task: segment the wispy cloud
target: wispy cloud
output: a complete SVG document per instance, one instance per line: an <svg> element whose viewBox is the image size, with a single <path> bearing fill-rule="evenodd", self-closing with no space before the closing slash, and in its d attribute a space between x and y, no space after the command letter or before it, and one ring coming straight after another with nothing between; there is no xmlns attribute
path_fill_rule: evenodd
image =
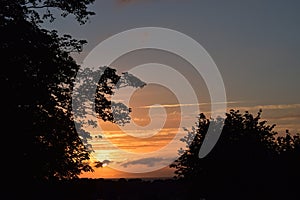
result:
<svg viewBox="0 0 300 200"><path fill-rule="evenodd" d="M166 108L181 107L185 107L202 106L208 106L212 105L212 103L194 103L190 104L164 104L158 105L142 106L137 108L159 108L163 107ZM213 104L236 104L241 103L242 102L235 101L231 101L229 102L217 102Z"/></svg>
<svg viewBox="0 0 300 200"><path fill-rule="evenodd" d="M131 161L121 164L121 166L125 167L125 168L129 166L130 165L142 165L150 167L152 167L159 163L169 164L170 162L174 160L174 158L163 158L155 157L151 157L149 158L144 158Z"/></svg>
<svg viewBox="0 0 300 200"><path fill-rule="evenodd" d="M117 0L117 3L122 5L123 4L135 3L142 2L156 2L163 1L161 0ZM172 2L176 2L180 1L181 2L185 2L189 0L163 0L164 1Z"/></svg>
<svg viewBox="0 0 300 200"><path fill-rule="evenodd" d="M274 119L275 120L296 120L300 121L300 114L296 113L298 114L293 113L292 114L286 115L270 116L271 117L267 117L272 120Z"/></svg>
<svg viewBox="0 0 300 200"><path fill-rule="evenodd" d="M131 3L146 2L151 2L156 1L158 0L117 0L117 3L123 5Z"/></svg>
<svg viewBox="0 0 300 200"><path fill-rule="evenodd" d="M295 109L300 108L300 104L274 104L270 105L262 105L250 106L246 106L238 107L239 110L257 110L261 109L266 110L270 110L287 109Z"/></svg>

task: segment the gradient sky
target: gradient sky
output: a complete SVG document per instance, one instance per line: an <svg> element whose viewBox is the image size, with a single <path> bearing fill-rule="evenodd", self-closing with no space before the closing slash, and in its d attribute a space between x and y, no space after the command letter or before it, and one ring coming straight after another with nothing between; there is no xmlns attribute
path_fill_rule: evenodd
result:
<svg viewBox="0 0 300 200"><path fill-rule="evenodd" d="M262 117L272 124L277 124L275 130L280 132L288 129L292 132L300 132L300 96L299 89L300 81L299 77L300 73L300 2L296 0L281 1L277 0L226 1L206 0L129 0L125 1L109 0L96 1L90 8L97 14L91 18L90 22L81 26L71 17L64 19L59 18L54 23L44 25L48 28L58 29L60 33L68 33L79 39L86 39L88 43L80 55L74 53L74 57L80 65L92 49L102 41L110 36L129 29L141 27L162 27L172 29L183 33L191 37L203 46L213 59L221 73L225 86L228 104L228 108L235 108L242 111L247 110L255 114L260 108L264 111ZM133 53L122 57L112 64L125 68L148 62L149 54L159 62L162 56L159 52L144 51ZM98 169L93 173L85 173L81 177L124 177L157 176L168 176L172 173L166 169L148 174L130 174L116 171L109 169L109 165L104 168ZM151 162L165 162L164 157L157 156L150 160L127 158L123 166L136 164L139 168L145 165L151 165ZM117 142L117 136L109 135L118 145L129 146L140 145L135 149L145 148L141 151L146 151L146 145L128 138ZM113 157L100 141L95 146L98 154L102 154L102 158L113 161ZM165 64L176 66L184 66L183 61L172 59L172 55L164 54L164 61L171 61ZM167 142L172 136L159 138L148 141L148 148L154 148L157 143L164 145L164 138ZM199 84L199 95L204 104L209 102L205 86ZM170 134L174 127L170 126L168 130ZM142 120L144 118L139 116L135 118ZM111 132L115 129L106 128Z"/></svg>

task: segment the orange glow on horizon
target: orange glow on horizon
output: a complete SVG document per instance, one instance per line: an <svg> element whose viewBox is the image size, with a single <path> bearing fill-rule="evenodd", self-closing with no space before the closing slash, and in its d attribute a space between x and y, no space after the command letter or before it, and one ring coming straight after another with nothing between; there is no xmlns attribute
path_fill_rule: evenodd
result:
<svg viewBox="0 0 300 200"><path fill-rule="evenodd" d="M98 121L103 131L102 135L119 148L128 151L136 153L146 153L156 151L168 144L175 136L179 130L180 127L181 115L180 107L172 107L170 108L164 108L166 113L166 118L163 127L155 127L155 130L146 130L149 132L155 132L149 137L135 137L126 133L119 125L109 122ZM144 127L148 125L152 120L149 116L149 106L157 104L163 105L166 104L179 104L178 100L176 97L176 95L167 88L163 86L155 84L149 84L140 90L136 90L131 97L129 103L129 107L132 108L131 117L133 122L139 126ZM145 130L133 130L138 131L142 134L146 132ZM163 120L161 119L155 119L158 120Z"/></svg>
<svg viewBox="0 0 300 200"><path fill-rule="evenodd" d="M166 177L170 177L170 178L174 176L174 169L172 169L168 167L162 168L162 169L151 172L145 173L130 173L124 172L117 170L110 168L112 167L106 166L108 167L101 168L97 168L93 169L96 171L92 172L85 172L83 173L78 177L83 178L95 178L93 179L100 178L105 178L109 179L120 178L151 178Z"/></svg>

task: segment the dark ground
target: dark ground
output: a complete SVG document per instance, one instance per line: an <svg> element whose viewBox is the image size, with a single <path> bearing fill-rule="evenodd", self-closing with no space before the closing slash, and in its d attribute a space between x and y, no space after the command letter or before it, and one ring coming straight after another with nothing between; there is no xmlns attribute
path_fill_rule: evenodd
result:
<svg viewBox="0 0 300 200"><path fill-rule="evenodd" d="M9 199L51 200L228 200L253 200L299 200L300 198L298 191L292 190L288 191L280 186L270 188L261 193L262 190L252 190L255 188L263 188L258 183L248 188L250 190L240 190L239 187L230 185L217 188L216 182L209 187L210 193L206 193L205 189L202 189L198 184L184 181L169 179L157 179L153 180L135 179L126 179L122 178L117 180L105 179L80 179L69 181L62 181L49 183L44 183L26 184L16 183L14 188L21 188L21 190L16 192L8 192L11 194Z"/></svg>
<svg viewBox="0 0 300 200"><path fill-rule="evenodd" d="M190 195L190 189L189 184L169 179L146 180L138 179L125 179L121 178L116 180L104 179L79 179L79 180L51 183L38 183L30 189L29 199L42 199L40 200L48 199L57 200L61 199L66 200L70 199L71 200L136 200L140 199L145 200L174 200L193 199ZM199 195L196 199L202 199Z"/></svg>

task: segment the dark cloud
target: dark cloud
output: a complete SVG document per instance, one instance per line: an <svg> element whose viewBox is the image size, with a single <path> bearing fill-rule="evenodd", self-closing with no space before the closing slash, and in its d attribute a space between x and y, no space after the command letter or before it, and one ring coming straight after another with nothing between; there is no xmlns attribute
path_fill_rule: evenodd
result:
<svg viewBox="0 0 300 200"><path fill-rule="evenodd" d="M99 168L99 167L103 167L104 164L107 165L110 163L112 163L112 161L108 160L104 160L101 162L102 161L97 161L93 164L95 164L94 167Z"/></svg>
<svg viewBox="0 0 300 200"><path fill-rule="evenodd" d="M144 158L136 160L131 161L121 164L121 166L125 167L125 168L129 166L130 165L144 165L149 167L153 167L155 164L160 163L165 163L167 165L171 163L174 159L175 158L165 158L153 157L151 158Z"/></svg>
<svg viewBox="0 0 300 200"><path fill-rule="evenodd" d="M113 161L107 160L103 160L102 163L104 164L108 164L112 162Z"/></svg>

